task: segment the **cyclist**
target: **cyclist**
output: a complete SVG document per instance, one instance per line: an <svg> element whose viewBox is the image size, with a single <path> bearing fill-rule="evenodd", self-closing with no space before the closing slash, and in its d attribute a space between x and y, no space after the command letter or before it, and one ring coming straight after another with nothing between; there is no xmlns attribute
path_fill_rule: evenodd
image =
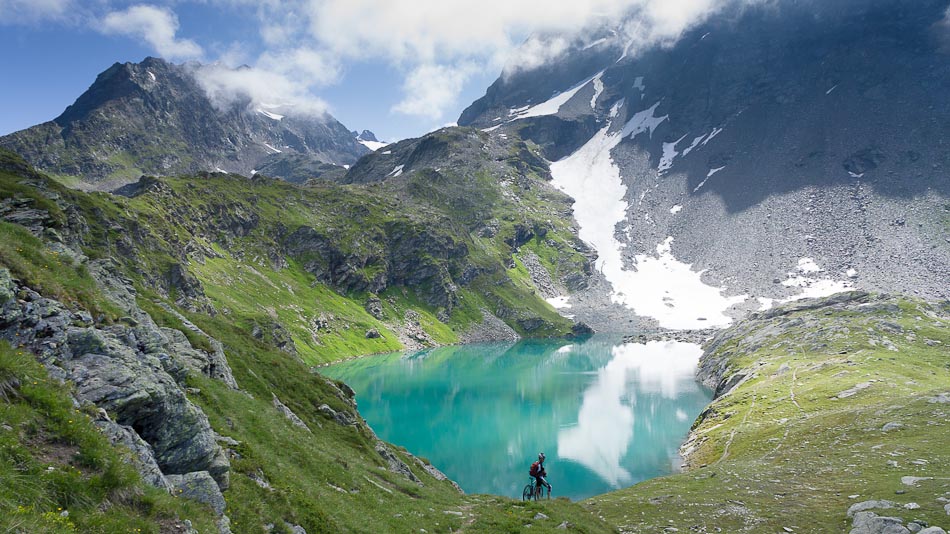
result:
<svg viewBox="0 0 950 534"><path fill-rule="evenodd" d="M529 475L535 479L535 491L540 493L542 486L547 488L549 495L551 490L551 486L545 479L546 475L546 471L544 467L544 462L546 458L545 454L542 451L538 456L538 460L531 465L529 471Z"/></svg>

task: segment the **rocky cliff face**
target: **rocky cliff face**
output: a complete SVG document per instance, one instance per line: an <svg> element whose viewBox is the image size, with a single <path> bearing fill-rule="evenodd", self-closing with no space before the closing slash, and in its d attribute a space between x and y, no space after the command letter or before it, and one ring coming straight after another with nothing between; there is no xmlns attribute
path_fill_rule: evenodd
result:
<svg viewBox="0 0 950 534"><path fill-rule="evenodd" d="M696 307L697 299L677 292L670 278L639 281L657 262L678 263L702 274L702 284L721 291L721 302L686 318L689 328L703 327L739 299L747 310L770 306L774 300L852 288L884 290L946 299L950 264L950 242L945 239L950 213L950 177L945 146L950 107L937 88L948 85L946 1L851 0L844 2L784 2L726 11L686 33L674 46L638 51L618 33L591 34L562 59L538 70L513 73L498 80L458 121L497 136L517 134L538 144L553 165L554 183L573 198L582 233L600 254L607 280L599 289L613 301L664 326L673 322L669 311ZM590 213L615 208L619 215L599 227L583 219ZM669 290L651 295L649 287L658 283Z"/></svg>
<svg viewBox="0 0 950 534"><path fill-rule="evenodd" d="M163 176L204 171L234 172L249 176L272 156L294 154L337 165L350 164L369 151L356 140L344 126L328 115L306 115L292 109L265 109L248 101L226 104L213 102L196 79L203 67L199 65L175 65L157 58L148 58L140 63L115 64L98 76L94 84L56 119L0 138L0 146L13 149L42 171L79 181L84 188L111 189L138 179L143 174ZM271 166L271 176L277 176L281 169Z"/></svg>
<svg viewBox="0 0 950 534"><path fill-rule="evenodd" d="M191 372L219 380L232 389L238 388L221 345L215 341L210 351L195 349L180 330L160 327L136 304L136 293L129 280L120 274L111 260L89 261L74 247L76 238L66 227L56 231L49 226L34 229L38 237L59 236L60 240L55 246L57 255L66 261L81 263L114 306L124 314L121 321L113 324L103 323L85 309L70 307L55 299L45 297L21 281L14 279L5 267L0 268L0 338L16 347L28 350L42 363L53 378L73 384L76 406L94 405L99 411L94 423L113 443L130 449L134 464L147 484L171 491L181 488L184 481L205 480L189 497L213 505L218 516L224 513L222 491L229 488L230 461L227 450L221 447L205 413L186 397L186 379ZM73 220L79 228L85 222Z"/></svg>

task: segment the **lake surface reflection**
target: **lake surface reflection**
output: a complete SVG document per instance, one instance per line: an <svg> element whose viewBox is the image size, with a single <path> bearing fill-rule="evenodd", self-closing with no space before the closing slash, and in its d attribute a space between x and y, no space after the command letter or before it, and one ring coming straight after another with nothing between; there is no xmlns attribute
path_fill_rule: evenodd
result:
<svg viewBox="0 0 950 534"><path fill-rule="evenodd" d="M320 369L323 374L346 381L356 392L360 412L382 439L407 448L412 453L427 458L469 493L489 493L517 497L528 480L527 469L540 450L547 454L547 470L556 495L579 500L674 471L677 450L693 421L709 401L712 393L695 382L694 374L701 351L698 345L674 342L653 342L646 344L621 344L616 338L597 336L581 342L569 343L559 340L532 340L511 344L482 344L440 348L420 352L369 357Z"/></svg>

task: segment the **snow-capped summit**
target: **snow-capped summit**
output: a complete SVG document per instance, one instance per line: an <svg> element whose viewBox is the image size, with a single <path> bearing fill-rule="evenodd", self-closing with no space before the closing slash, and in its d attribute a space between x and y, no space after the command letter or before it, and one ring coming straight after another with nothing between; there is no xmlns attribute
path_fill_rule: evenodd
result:
<svg viewBox="0 0 950 534"><path fill-rule="evenodd" d="M362 132L355 136L358 142L372 151L375 151L388 145L390 143L380 142L372 131L364 129Z"/></svg>

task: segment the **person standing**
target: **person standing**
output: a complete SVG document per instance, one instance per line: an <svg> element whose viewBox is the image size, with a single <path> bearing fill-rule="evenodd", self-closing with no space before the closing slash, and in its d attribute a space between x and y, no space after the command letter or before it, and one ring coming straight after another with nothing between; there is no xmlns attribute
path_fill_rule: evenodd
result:
<svg viewBox="0 0 950 534"><path fill-rule="evenodd" d="M536 491L540 492L540 487L546 487L549 495L551 491L551 485L547 482L545 478L547 474L544 466L544 462L546 458L545 454L542 451L538 456L538 460L530 465L529 475L535 479L535 485Z"/></svg>

